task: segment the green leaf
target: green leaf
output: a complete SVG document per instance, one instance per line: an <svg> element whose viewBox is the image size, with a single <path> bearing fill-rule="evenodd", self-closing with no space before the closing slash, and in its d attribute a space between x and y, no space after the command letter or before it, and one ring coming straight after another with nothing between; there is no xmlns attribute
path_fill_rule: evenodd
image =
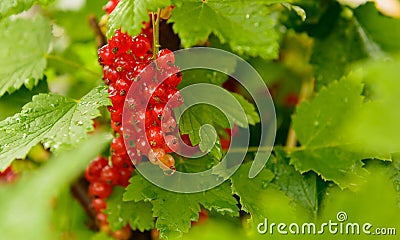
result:
<svg viewBox="0 0 400 240"><path fill-rule="evenodd" d="M348 187L356 185L365 171L362 167L361 159L372 158L388 159L390 156L379 154L373 150L361 146L356 142L351 139L348 132L342 131L347 120L360 110L363 100L361 93L363 89L363 85L359 79L355 79L345 78L338 82L333 82L326 88L322 88L318 95L310 102L303 102L298 108L295 116L293 116L293 125L297 136L301 144L300 148L293 151L291 155L291 162L297 170L303 173L312 170L321 175L323 179L333 181L341 187Z"/></svg>
<svg viewBox="0 0 400 240"><path fill-rule="evenodd" d="M285 152L279 148L275 148L276 161L272 163L270 161L273 170L276 176L272 182L277 185L287 196L291 198L296 206L302 207L308 210L310 214L310 219L314 219L317 215L318 211L320 190L317 183L318 179L315 173L309 172L311 173L301 174L295 170L293 166L289 165L289 158L287 158Z"/></svg>
<svg viewBox="0 0 400 240"><path fill-rule="evenodd" d="M345 212L348 217L347 223L360 223L360 231L363 223L370 223L374 226L384 226L387 228L394 227L398 228L398 223L400 220L400 209L398 206L398 201L399 197L398 193L395 189L388 173L389 169L384 164L373 164L373 166L368 166L369 173L365 181L358 189L352 191L349 189L342 190L336 187L328 189L328 194L325 196L323 208L321 208L319 220L321 222L327 222L332 219L336 220L336 215L340 212ZM396 239L398 236L392 236L392 238L388 237L388 239ZM354 239L357 239L356 235L354 235Z"/></svg>
<svg viewBox="0 0 400 240"><path fill-rule="evenodd" d="M232 50L240 54L246 54L252 56L259 56L270 59L278 57L279 37L278 31L276 30L277 22L270 9L266 4L270 1L246 1L210 0L205 1L197 0L184 1L179 0L174 2L175 7L170 18L170 22L174 23L173 28L180 38L184 47L191 47L201 42L205 42L212 33L216 35L222 43L228 42ZM186 23L190 18L190 24Z"/></svg>
<svg viewBox="0 0 400 240"><path fill-rule="evenodd" d="M360 25L363 29L368 38L375 42L383 50L389 52L396 52L400 50L400 35L398 34L400 31L400 19L391 18L384 16L378 12L376 8L373 3L368 3L354 10L354 13Z"/></svg>
<svg viewBox="0 0 400 240"><path fill-rule="evenodd" d="M107 33L107 37L111 38L115 31L120 28L125 32L127 32L132 36L137 35L140 31L142 27L142 22L149 22L149 16L148 11L154 11L156 12L158 8L161 8L172 5L171 4L170 0L121 0L111 14L110 14L107 25L108 30Z"/></svg>
<svg viewBox="0 0 400 240"><path fill-rule="evenodd" d="M217 126L223 128L230 128L229 121L221 111L211 105L199 104L194 106L193 106L186 110L181 117L179 126L182 134L189 134L190 139L192 144L195 145L199 144L201 140L199 132L201 127L206 124L209 124L213 126Z"/></svg>
<svg viewBox="0 0 400 240"><path fill-rule="evenodd" d="M52 35L49 22L45 18L38 16L34 19L18 19L12 20L8 19L0 22L0 29L3 29L0 33L0 55L2 56L0 60L0 96L4 95L5 91L11 93L24 85L29 89L36 85L43 76L43 72L46 66L46 61L45 54L47 53Z"/></svg>
<svg viewBox="0 0 400 240"><path fill-rule="evenodd" d="M232 94L238 101L242 107L246 114L247 118L249 124L254 125L260 122L260 118L257 111L256 110L255 106L246 99L243 96L236 93L232 93Z"/></svg>
<svg viewBox="0 0 400 240"><path fill-rule="evenodd" d="M182 78L184 79L179 85L179 89L181 89L187 86L198 83L207 83L214 84L220 86L228 79L228 76L220 72L212 71L213 70L199 69L194 69L192 70L186 70L182 72Z"/></svg>
<svg viewBox="0 0 400 240"><path fill-rule="evenodd" d="M327 34L319 38L316 38L310 62L315 66L316 89L319 89L323 86L325 86L332 82L341 78L345 74L348 67L351 62L367 57L362 39L359 33L359 29L357 23L353 18L349 19L345 19L340 16L336 24L332 26ZM332 17L331 15L326 17Z"/></svg>
<svg viewBox="0 0 400 240"><path fill-rule="evenodd" d="M54 234L52 227L51 201L59 190L63 188L69 184L82 173L91 160L97 156L109 143L111 136L103 133L91 136L89 140L82 142L79 147L70 152L58 156L51 159L42 167L37 170L32 174L24 174L14 185L0 187L0 216L4 221L0 221L0 229L2 229L2 238L7 239L27 239L27 235L31 239L40 239L45 240L58 239L58 236Z"/></svg>
<svg viewBox="0 0 400 240"><path fill-rule="evenodd" d="M391 153L400 152L400 130L399 126L400 116L400 109L397 107L398 103L398 96L400 96L400 85L398 78L400 72L399 68L400 58L399 57L388 61L371 61L360 64L359 69L354 71L354 73L348 76L349 79L362 81L366 84L365 91L368 98L363 105L359 112L353 113L349 118L346 124L344 131L349 132L350 140L360 142L364 146L369 149L384 153Z"/></svg>
<svg viewBox="0 0 400 240"><path fill-rule="evenodd" d="M192 221L197 221L202 206L208 210L214 210L220 214L232 216L239 216L236 199L232 195L228 183L225 183L213 189L199 193L186 194L170 192L153 185L139 175L135 175L131 180L131 183L126 190L124 197L125 201L130 200L141 201L145 200L150 201L153 206L153 216L157 218L156 223L156 227L160 232L160 238L173 238L179 236L189 231Z"/></svg>
<svg viewBox="0 0 400 240"><path fill-rule="evenodd" d="M63 188L53 203L54 207L52 214L52 225L59 236L67 236L72 239L83 240L89 239L94 234L85 224L89 219L88 215L77 200L72 195L71 190L68 186Z"/></svg>
<svg viewBox="0 0 400 240"><path fill-rule="evenodd" d="M274 175L271 171L267 169L263 169L255 178L249 179L248 175L252 162L249 162L242 165L237 172L233 175L231 179L232 183L232 191L240 197L240 202L243 210L251 214L252 217L256 223L263 221L267 214L264 207L268 203L264 201L265 191L270 183L273 179Z"/></svg>
<svg viewBox="0 0 400 240"><path fill-rule="evenodd" d="M92 236L91 240L114 240L115 238L111 236L110 236L105 232L98 232Z"/></svg>
<svg viewBox="0 0 400 240"><path fill-rule="evenodd" d="M31 8L34 4L47 5L50 3L54 2L54 0L8 0L4 1L0 1L0 20L10 15L20 13Z"/></svg>
<svg viewBox="0 0 400 240"><path fill-rule="evenodd" d="M137 229L142 232L145 230L150 230L154 228L154 220L152 214L152 206L150 203L142 201L138 202L130 201L125 203L122 199L124 189L120 187L114 187L112 195L108 198L107 203L107 207L104 211L108 216L107 220L110 225L111 230L115 231L125 227L128 223L133 230Z"/></svg>
<svg viewBox="0 0 400 240"><path fill-rule="evenodd" d="M52 9L52 17L58 25L65 29L66 33L72 44L79 42L87 42L91 41L94 42L95 38L95 34L91 28L90 29L90 24L84 23L82 22L87 20L90 15L99 17L104 14L103 6L109 1L105 0L98 0L94 1L86 0L84 5L78 10L60 10ZM95 49L90 49L92 51L96 53ZM95 48L94 43L93 46Z"/></svg>
<svg viewBox="0 0 400 240"><path fill-rule="evenodd" d="M46 79L38 81L40 83L31 90L30 90L23 86L22 88L15 92L11 94L7 93L0 98L0 110L1 108L0 117L0 121L21 111L23 106L32 100L32 97L40 93L48 93L49 91Z"/></svg>
<svg viewBox="0 0 400 240"><path fill-rule="evenodd" d="M3 170L16 158L24 158L30 149L39 142L43 143L45 147L50 147L52 151L57 152L78 145L81 141L87 137L87 132L93 130L93 119L100 115L98 107L109 105L108 95L105 87L97 87L87 94L79 101L51 93L47 94L41 94L34 96L32 101L24 106L21 112L0 122L0 169Z"/></svg>

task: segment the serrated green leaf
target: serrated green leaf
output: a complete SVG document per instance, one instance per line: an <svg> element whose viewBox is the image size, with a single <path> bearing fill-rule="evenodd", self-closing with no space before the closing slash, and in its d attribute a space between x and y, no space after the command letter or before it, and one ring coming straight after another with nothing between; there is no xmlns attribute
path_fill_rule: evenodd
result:
<svg viewBox="0 0 400 240"><path fill-rule="evenodd" d="M102 133L90 137L89 140L82 142L79 147L70 152L62 154L51 159L42 167L37 170L32 174L23 174L17 183L9 186L2 186L0 197L0 216L4 221L0 221L0 229L2 229L2 238L7 239L28 239L26 238L35 239L50 240L59 238L55 233L52 227L51 202L58 191L65 187L81 174L90 161L98 155L109 143L111 139L112 135ZM26 204L28 200L30 204Z"/></svg>
<svg viewBox="0 0 400 240"><path fill-rule="evenodd" d="M6 0L0 2L0 20L8 16L22 12L31 8L34 4L47 5L50 3L54 2L54 0Z"/></svg>
<svg viewBox="0 0 400 240"><path fill-rule="evenodd" d="M137 202L132 201L126 202L122 200L124 189L120 187L114 187L112 195L108 198L107 203L107 207L104 211L108 216L107 220L110 225L111 230L115 231L125 226L129 223L130 227L134 230L138 229L142 232L145 230L149 230L153 229L154 225L154 220L152 214L152 206L150 203L141 201Z"/></svg>
<svg viewBox="0 0 400 240"><path fill-rule="evenodd" d="M232 93L232 94L238 101L242 107L246 114L247 118L249 124L254 125L260 122L260 118L256 110L255 106L246 99L241 95L236 93Z"/></svg>
<svg viewBox="0 0 400 240"><path fill-rule="evenodd" d="M7 93L0 98L0 110L1 108L0 117L0 121L21 111L24 105L31 101L32 97L40 93L48 93L49 91L46 79L44 79L39 81L38 85L30 90L25 87L24 86L17 91L11 94Z"/></svg>
<svg viewBox="0 0 400 240"><path fill-rule="evenodd" d="M382 50L390 52L396 52L400 50L400 35L398 34L400 31L400 19L392 18L385 16L378 12L376 8L374 3L368 3L354 10L355 17L356 17L360 25L365 32L366 36L376 43Z"/></svg>
<svg viewBox="0 0 400 240"><path fill-rule="evenodd" d="M276 161L270 161L272 169L276 176L272 182L277 185L287 196L291 198L296 206L302 207L308 210L310 214L310 219L314 219L318 213L319 201L319 196L320 192L317 183L318 179L315 173L311 173L301 174L293 168L295 167L289 165L289 160L283 150L279 148L275 148Z"/></svg>
<svg viewBox="0 0 400 240"><path fill-rule="evenodd" d="M213 126L217 126L225 129L230 127L228 120L222 112L216 108L210 105L199 104L194 106L193 106L186 110L181 117L179 126L182 134L189 134L190 139L192 144L195 145L199 144L201 140L200 138L199 131L201 127L206 124L209 124Z"/></svg>
<svg viewBox="0 0 400 240"><path fill-rule="evenodd" d="M373 158L388 159L390 156L380 154L373 150L361 147L349 137L348 133L342 131L345 123L352 115L360 110L363 100L361 93L363 89L363 85L359 79L353 79L345 78L338 82L333 82L326 88L322 88L318 95L310 102L303 102L298 108L295 116L293 116L293 125L297 136L301 144L301 148L296 150L291 153L291 163L302 173L312 170L321 175L323 179L333 181L341 187L345 187L356 186L361 177L364 173L361 160L367 158Z"/></svg>
<svg viewBox="0 0 400 240"><path fill-rule="evenodd" d="M45 55L49 48L51 37L52 37L50 24L45 18L38 16L34 19L17 19L13 20L9 19L0 22L0 45L3 46L0 50L1 59L0 60L0 96L4 95L5 91L11 93L24 85L29 89L36 85L43 76L43 72L46 66L46 60Z"/></svg>
<svg viewBox="0 0 400 240"><path fill-rule="evenodd" d="M109 105L108 94L104 86L93 89L79 101L55 94L41 94L34 96L32 101L24 106L21 112L0 122L0 170L5 169L15 158L24 158L30 149L41 141L46 147L50 147L53 152L57 152L78 145L81 141L87 137L87 132L93 129L93 119L100 115L98 107Z"/></svg>
<svg viewBox="0 0 400 240"><path fill-rule="evenodd" d="M183 77L184 81L182 81L179 85L179 89L181 89L187 86L198 83L207 83L214 84L220 86L228 79L228 76L220 72L212 71L213 70L199 69L195 69L191 70L187 70L182 72Z"/></svg>
<svg viewBox="0 0 400 240"><path fill-rule="evenodd" d="M232 185L232 191L240 197L240 202L243 210L250 213L255 222L261 222L268 215L265 211L264 205L269 203L264 202L264 197L265 191L270 183L273 179L274 175L271 171L267 169L263 169L256 177L251 179L247 177L252 164L252 162L249 162L242 165L235 174L231 177Z"/></svg>
<svg viewBox="0 0 400 240"><path fill-rule="evenodd" d="M344 131L349 133L350 140L360 142L364 146L369 149L384 153L393 153L400 152L400 130L399 126L400 116L400 109L397 107L398 103L398 96L400 96L400 85L398 78L400 71L399 67L400 61L400 57L386 61L370 61L360 64L360 68L347 77L354 80L357 79L364 82L366 86L365 91L367 98L360 111L352 114L347 121Z"/></svg>
<svg viewBox="0 0 400 240"><path fill-rule="evenodd" d="M184 47L190 47L207 40L210 34L214 34L220 39L222 43L227 42L234 51L240 54L246 54L252 56L259 56L270 59L278 57L279 35L276 29L277 25L277 21L266 4L269 1L249 1L211 0L204 1L200 0L191 0L189 1L174 1L175 7L170 18L170 22L174 23L173 28L180 38ZM191 19L191 23L187 24L187 19Z"/></svg>
<svg viewBox="0 0 400 240"><path fill-rule="evenodd" d="M153 216L157 218L156 223L156 227L160 232L160 238L173 238L181 236L190 229L192 221L197 221L198 219L201 206L209 210L214 210L221 214L233 216L238 216L237 200L232 195L228 183L225 183L218 187L204 192L198 193L187 194L170 192L151 184L140 175L136 175L131 178L131 183L126 190L124 196L124 200L146 201L150 201L153 206Z"/></svg>
<svg viewBox="0 0 400 240"><path fill-rule="evenodd" d="M316 89L319 89L323 86L325 86L332 82L341 78L346 72L347 68L351 62L367 57L361 36L360 37L358 26L354 19L346 19L339 17L336 24L330 28L330 31L325 35L319 38L316 38L310 62L315 66ZM329 18L333 16L325 16Z"/></svg>
<svg viewBox="0 0 400 240"><path fill-rule="evenodd" d="M121 0L111 14L110 14L107 25L108 30L107 33L107 37L111 38L115 31L120 28L125 32L127 32L132 36L137 35L140 31L142 27L142 22L149 22L149 16L148 11L157 11L158 8L161 8L172 5L171 4L170 0Z"/></svg>

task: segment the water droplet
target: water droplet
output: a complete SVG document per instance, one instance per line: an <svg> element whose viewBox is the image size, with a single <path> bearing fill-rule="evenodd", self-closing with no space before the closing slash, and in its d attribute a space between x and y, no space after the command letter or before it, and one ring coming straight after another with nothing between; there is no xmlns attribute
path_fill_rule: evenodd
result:
<svg viewBox="0 0 400 240"><path fill-rule="evenodd" d="M317 121L315 121L314 124L314 126L319 126L319 122Z"/></svg>
<svg viewBox="0 0 400 240"><path fill-rule="evenodd" d="M81 121L77 121L76 120L75 125L80 126L84 125L83 124L83 122Z"/></svg>
<svg viewBox="0 0 400 240"><path fill-rule="evenodd" d="M170 168L172 169L165 169L164 168L163 173L168 176L172 176L176 171L176 169L174 168Z"/></svg>
<svg viewBox="0 0 400 240"><path fill-rule="evenodd" d="M250 18L250 14L246 14L245 18L246 16L246 19L248 19Z"/></svg>

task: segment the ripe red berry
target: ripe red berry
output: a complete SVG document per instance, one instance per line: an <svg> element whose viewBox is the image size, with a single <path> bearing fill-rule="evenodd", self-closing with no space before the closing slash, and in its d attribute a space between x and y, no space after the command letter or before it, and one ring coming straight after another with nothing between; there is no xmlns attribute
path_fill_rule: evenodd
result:
<svg viewBox="0 0 400 240"><path fill-rule="evenodd" d="M132 50L134 54L138 57L144 56L150 49L151 46L149 40L142 34L141 34L134 38L132 45Z"/></svg>
<svg viewBox="0 0 400 240"><path fill-rule="evenodd" d="M108 184L103 182L96 181L89 184L89 195L94 198L96 198L95 197L104 199L108 197L111 193L112 189L111 185Z"/></svg>
<svg viewBox="0 0 400 240"><path fill-rule="evenodd" d="M102 157L98 157L90 163L85 172L85 176L88 181L92 181L99 178L102 170L104 167L108 165L108 161L104 158Z"/></svg>
<svg viewBox="0 0 400 240"><path fill-rule="evenodd" d="M114 60L114 56L111 49L108 45L106 45L102 47L98 50L99 59L98 60L101 65L109 65L113 64Z"/></svg>
<svg viewBox="0 0 400 240"><path fill-rule="evenodd" d="M131 238L132 232L131 228L128 226L126 226L118 230L113 233L113 237L118 240L127 240Z"/></svg>
<svg viewBox="0 0 400 240"><path fill-rule="evenodd" d="M133 170L131 169L133 168L124 168L119 170L120 178L119 176L118 182L117 184L123 187L127 187L129 184L129 179L131 178Z"/></svg>
<svg viewBox="0 0 400 240"><path fill-rule="evenodd" d="M161 49L157 54L157 65L161 68L166 69L170 67L174 66L175 60L174 54L170 50L166 49Z"/></svg>
<svg viewBox="0 0 400 240"><path fill-rule="evenodd" d="M111 148L113 152L113 155L124 155L126 154L126 150L124 140L122 136L120 136L118 137L113 139L111 144Z"/></svg>
<svg viewBox="0 0 400 240"><path fill-rule="evenodd" d="M93 198L91 203L93 208L94 208L96 212L100 212L104 209L106 208L106 201L105 203L104 199L97 198Z"/></svg>
<svg viewBox="0 0 400 240"><path fill-rule="evenodd" d="M162 132L160 127L156 126L152 126L146 130L146 135L149 143L152 148L159 148L163 146L165 142L164 141L163 132Z"/></svg>
<svg viewBox="0 0 400 240"><path fill-rule="evenodd" d="M179 142L177 138L175 137L177 136L172 135L168 135L165 137L165 141L167 148L168 149L170 149L166 152L176 152L178 150L179 146Z"/></svg>
<svg viewBox="0 0 400 240"><path fill-rule="evenodd" d="M109 184L113 185L117 184L118 180L120 176L118 170L115 168L111 166L107 166L102 169L100 177L100 180Z"/></svg>

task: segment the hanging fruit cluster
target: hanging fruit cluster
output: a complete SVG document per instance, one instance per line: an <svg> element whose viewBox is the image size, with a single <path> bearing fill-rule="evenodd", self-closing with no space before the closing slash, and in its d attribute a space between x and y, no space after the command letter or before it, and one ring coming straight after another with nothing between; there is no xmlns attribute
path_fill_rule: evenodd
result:
<svg viewBox="0 0 400 240"><path fill-rule="evenodd" d="M96 213L96 220L102 228L108 229L107 216L102 212L106 207L106 198L111 194L113 186L118 185L123 187L127 186L134 169L132 161L137 162L147 159L152 163L158 165L165 173L172 174L175 170L175 162L173 156L169 154L179 148L177 138L179 133L172 109L179 106L183 103L177 87L183 78L179 68L174 65L175 59L173 53L167 49L163 49L157 52L153 48L153 31L151 23L145 23L141 33L134 37L117 30L112 38L107 41L109 42L98 50L99 62L103 68L103 80L108 86L108 90L112 105L108 107L111 117L111 126L116 135L111 144L110 161L103 157L98 157L88 167L85 173L86 179L90 182L89 189L89 194L92 199L92 206ZM114 232L116 239L130 238L127 233L130 229L128 224L120 233ZM104 9L109 15L118 4L118 0L110 0ZM123 113L128 116L123 126ZM125 142L132 142L133 144L126 148Z"/></svg>

